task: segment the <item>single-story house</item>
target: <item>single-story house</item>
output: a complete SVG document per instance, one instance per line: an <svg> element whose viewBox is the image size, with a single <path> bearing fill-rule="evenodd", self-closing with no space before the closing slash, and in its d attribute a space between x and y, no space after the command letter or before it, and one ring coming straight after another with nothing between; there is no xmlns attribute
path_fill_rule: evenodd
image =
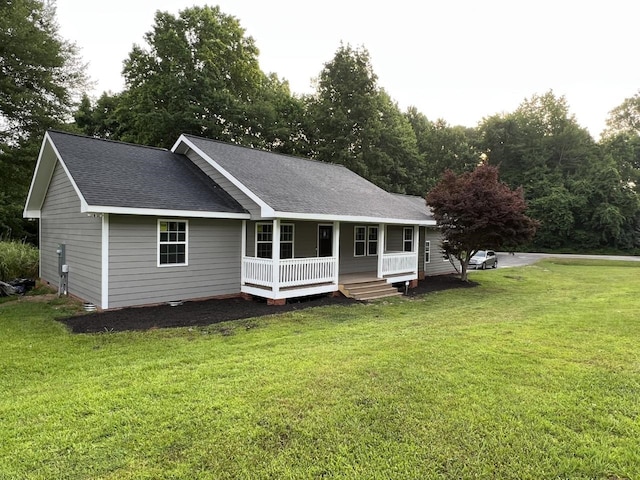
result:
<svg viewBox="0 0 640 480"><path fill-rule="evenodd" d="M388 193L343 166L254 149L183 134L169 150L101 139L49 130L44 137L24 211L25 218L39 219L40 253L40 278L56 286L62 278L68 293L104 309L185 300L246 294L266 298L271 303L282 303L289 298L340 291L367 299L366 289L356 284L377 281L378 296L391 284L417 281L424 276L452 272L452 266L440 255L440 237L431 214L422 198Z"/></svg>

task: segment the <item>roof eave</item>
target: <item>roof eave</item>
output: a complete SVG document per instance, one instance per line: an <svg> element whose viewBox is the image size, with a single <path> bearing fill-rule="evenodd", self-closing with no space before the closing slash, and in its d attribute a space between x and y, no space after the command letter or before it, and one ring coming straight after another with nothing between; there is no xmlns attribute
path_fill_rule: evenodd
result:
<svg viewBox="0 0 640 480"><path fill-rule="evenodd" d="M88 205L80 211L89 214L116 214L129 215L152 216L178 217L185 218L199 218L222 219L250 220L250 213L225 212L204 211L188 210L160 209L146 208L128 207L108 206Z"/></svg>
<svg viewBox="0 0 640 480"><path fill-rule="evenodd" d="M409 225L436 226L435 220L425 219L410 219L356 215L343 215L323 214L301 213L274 211L274 218L281 218L302 220L333 221L356 223L379 223L388 224Z"/></svg>

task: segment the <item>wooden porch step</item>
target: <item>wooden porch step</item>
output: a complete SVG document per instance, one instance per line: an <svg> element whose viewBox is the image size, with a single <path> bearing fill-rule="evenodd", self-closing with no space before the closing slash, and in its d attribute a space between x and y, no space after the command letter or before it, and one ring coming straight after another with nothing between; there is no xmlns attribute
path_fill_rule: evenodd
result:
<svg viewBox="0 0 640 480"><path fill-rule="evenodd" d="M342 284L340 286L340 290L345 296L363 301L402 295L401 293L384 279L378 280L371 280Z"/></svg>

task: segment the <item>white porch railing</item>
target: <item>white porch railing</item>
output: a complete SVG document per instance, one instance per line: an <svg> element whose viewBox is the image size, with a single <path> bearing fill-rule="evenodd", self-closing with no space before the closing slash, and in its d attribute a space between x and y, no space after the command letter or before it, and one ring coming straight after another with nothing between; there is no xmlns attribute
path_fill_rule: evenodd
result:
<svg viewBox="0 0 640 480"><path fill-rule="evenodd" d="M248 283L268 287L273 287L273 260L269 258L243 257L243 274L242 283Z"/></svg>
<svg viewBox="0 0 640 480"><path fill-rule="evenodd" d="M309 257L280 260L279 265L279 288L300 286L331 282L337 278L337 257ZM243 257L243 274L242 282L272 288L274 287L274 261L270 259L251 257Z"/></svg>
<svg viewBox="0 0 640 480"><path fill-rule="evenodd" d="M417 272L418 264L418 256L417 252L396 252L394 253L384 253L382 259L382 270L379 274L383 276L411 272Z"/></svg>
<svg viewBox="0 0 640 480"><path fill-rule="evenodd" d="M334 257L312 257L308 258L299 258L280 260L280 287L288 287L306 285L329 282L333 281L337 276L337 259Z"/></svg>

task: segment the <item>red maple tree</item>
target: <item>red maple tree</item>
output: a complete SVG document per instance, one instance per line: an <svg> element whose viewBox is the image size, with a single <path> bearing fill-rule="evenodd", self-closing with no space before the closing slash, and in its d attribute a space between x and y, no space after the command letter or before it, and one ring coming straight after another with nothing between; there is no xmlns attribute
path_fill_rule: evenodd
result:
<svg viewBox="0 0 640 480"><path fill-rule="evenodd" d="M521 187L512 191L507 184L499 181L498 168L487 164L481 164L472 171L457 175L450 170L445 171L440 181L426 196L427 203L431 208L443 236L443 252L450 257L454 257L459 261L461 279L467 282L467 272L470 258L478 251L484 249L500 249L507 246L512 249L531 240L535 234L539 222L525 215L526 205Z"/></svg>

